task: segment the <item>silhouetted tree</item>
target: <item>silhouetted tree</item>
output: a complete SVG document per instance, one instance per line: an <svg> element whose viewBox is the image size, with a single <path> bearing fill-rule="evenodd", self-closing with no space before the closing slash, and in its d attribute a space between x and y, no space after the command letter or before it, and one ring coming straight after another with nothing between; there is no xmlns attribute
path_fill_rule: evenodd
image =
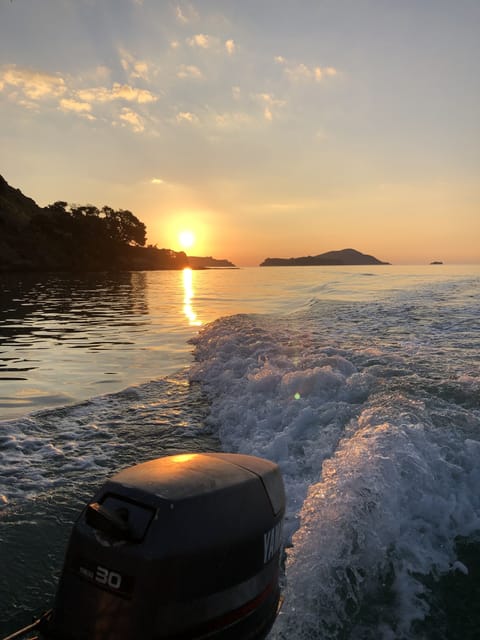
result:
<svg viewBox="0 0 480 640"><path fill-rule="evenodd" d="M146 240L146 227L130 210L121 210L115 211L109 207L105 206L101 210L112 240L125 244L144 247Z"/></svg>

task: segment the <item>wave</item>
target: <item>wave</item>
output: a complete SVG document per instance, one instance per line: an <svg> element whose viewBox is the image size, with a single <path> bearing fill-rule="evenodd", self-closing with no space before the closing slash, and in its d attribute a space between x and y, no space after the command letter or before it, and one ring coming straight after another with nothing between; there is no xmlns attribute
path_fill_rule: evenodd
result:
<svg viewBox="0 0 480 640"><path fill-rule="evenodd" d="M216 442L206 440L202 424L209 408L200 389L186 381L184 373L132 387L120 392L96 397L91 400L57 409L38 411L18 420L3 421L1 425L0 446L3 455L0 464L0 507L36 499L69 483L85 497L110 474L120 468L175 451L182 451L201 446L215 448Z"/></svg>
<svg viewBox="0 0 480 640"><path fill-rule="evenodd" d="M285 603L271 636L278 639L349 638L418 638L433 623L438 637L443 637L438 614L431 623L442 579L453 574L465 577L469 571L457 552L460 537L475 540L480 531L480 444L479 379L460 348L448 361L439 353L448 346L454 330L468 352L474 333L452 322L451 315L427 319L425 310L414 304L409 312L403 303L383 315L381 303L360 306L312 301L301 313L285 318L241 315L219 320L206 327L194 342L197 362L190 372L190 380L201 382L211 404L207 424L219 437L224 449L268 457L279 463L285 479L288 502L285 533ZM469 373L452 373L452 363L459 361ZM405 314L418 317L416 324L405 323Z"/></svg>

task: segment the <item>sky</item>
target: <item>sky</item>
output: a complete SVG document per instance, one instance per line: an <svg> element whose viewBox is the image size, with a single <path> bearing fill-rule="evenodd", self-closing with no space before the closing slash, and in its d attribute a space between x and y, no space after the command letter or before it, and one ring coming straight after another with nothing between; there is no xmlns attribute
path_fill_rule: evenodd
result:
<svg viewBox="0 0 480 640"><path fill-rule="evenodd" d="M480 262L480 0L198 0L194 3L171 0L0 0L0 175L42 206L57 201L129 209L147 226L147 243L188 253L229 259L239 266L257 265L267 257L309 256L350 247L392 263ZM196 241L187 249L185 238Z"/></svg>

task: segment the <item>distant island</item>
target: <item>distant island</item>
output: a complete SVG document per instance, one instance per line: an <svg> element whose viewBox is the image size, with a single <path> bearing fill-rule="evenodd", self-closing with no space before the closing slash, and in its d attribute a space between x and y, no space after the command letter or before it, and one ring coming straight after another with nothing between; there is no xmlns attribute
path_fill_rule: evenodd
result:
<svg viewBox="0 0 480 640"><path fill-rule="evenodd" d="M362 253L354 249L349 248L341 250L328 252L314 256L308 256L293 258L267 258L259 265L264 267L275 266L328 266L371 265L387 265L391 263L381 261L373 256Z"/></svg>
<svg viewBox="0 0 480 640"><path fill-rule="evenodd" d="M225 259L216 259L210 256L206 257L188 256L188 260L189 266L193 269L218 269L233 268L237 268L235 264Z"/></svg>
<svg viewBox="0 0 480 640"><path fill-rule="evenodd" d="M434 261L430 262L430 265L443 265L443 262L441 261Z"/></svg>
<svg viewBox="0 0 480 640"><path fill-rule="evenodd" d="M70 205L62 200L41 208L33 199L26 196L18 189L11 187L0 174L0 272L27 271L86 271L147 270L219 267L235 267L227 260L217 260L211 257L199 257L189 258L183 251L179 252L150 245L146 246L146 226L130 211L121 209L115 210L106 205L100 209L93 205Z"/></svg>

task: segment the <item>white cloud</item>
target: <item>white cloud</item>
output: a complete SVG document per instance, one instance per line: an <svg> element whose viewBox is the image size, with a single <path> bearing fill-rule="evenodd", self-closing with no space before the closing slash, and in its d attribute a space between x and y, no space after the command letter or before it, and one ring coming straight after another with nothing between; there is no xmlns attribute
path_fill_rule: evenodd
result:
<svg viewBox="0 0 480 640"><path fill-rule="evenodd" d="M315 77L315 70L311 69L305 64L301 63L293 67L286 67L285 71L291 79L295 80L304 79L311 79Z"/></svg>
<svg viewBox="0 0 480 640"><path fill-rule="evenodd" d="M141 78L145 80L148 80L149 70L148 64L144 61L137 61L134 66L134 69L132 73L132 77L137 78Z"/></svg>
<svg viewBox="0 0 480 640"><path fill-rule="evenodd" d="M39 100L53 98L57 98L62 95L68 90L64 80L61 76L44 73L18 67L14 65L8 65L0 69L0 86L3 91L13 87L22 92L25 97L31 100Z"/></svg>
<svg viewBox="0 0 480 640"><path fill-rule="evenodd" d="M170 42L170 46L172 49L176 49L180 47L180 42L176 40L174 40Z"/></svg>
<svg viewBox="0 0 480 640"><path fill-rule="evenodd" d="M154 185L161 185L165 184L164 180L163 180L159 178L152 178L150 182Z"/></svg>
<svg viewBox="0 0 480 640"><path fill-rule="evenodd" d="M188 4L182 3L183 6L177 5L175 9L175 15L178 22L183 25L197 21L199 19L199 15L195 8L194 8L192 4Z"/></svg>
<svg viewBox="0 0 480 640"><path fill-rule="evenodd" d="M320 81L325 77L331 77L335 76L339 73L338 72L335 68L331 67L325 67L323 68L319 67L314 68L315 80Z"/></svg>
<svg viewBox="0 0 480 640"><path fill-rule="evenodd" d="M124 107L119 117L121 121L126 123L132 128L134 132L143 132L145 128L143 121L140 115L128 108Z"/></svg>
<svg viewBox="0 0 480 640"><path fill-rule="evenodd" d="M182 10L178 5L176 8L176 17L178 21L184 24L188 23L188 19L184 14Z"/></svg>
<svg viewBox="0 0 480 640"><path fill-rule="evenodd" d="M60 106L61 110L66 111L71 111L79 113L91 112L91 105L86 102L80 102L73 99L64 98L60 100Z"/></svg>
<svg viewBox="0 0 480 640"><path fill-rule="evenodd" d="M256 94L256 98L263 106L263 113L264 119L268 121L272 121L278 110L286 105L286 101L276 98L273 94L267 93Z"/></svg>
<svg viewBox="0 0 480 640"><path fill-rule="evenodd" d="M104 87L98 87L80 90L76 93L80 99L89 102L98 102L103 103L118 100L123 100L140 104L155 102L158 98L148 90L140 89L127 85L118 83L114 83L111 89Z"/></svg>
<svg viewBox="0 0 480 640"><path fill-rule="evenodd" d="M231 55L235 52L236 47L235 43L233 39L230 39L225 42L225 47L228 54Z"/></svg>
<svg viewBox="0 0 480 640"><path fill-rule="evenodd" d="M86 77L79 76L75 78L68 76L64 78L57 74L50 74L10 65L0 67L0 92L4 92L14 103L24 108L39 111L40 107L55 108L64 113L75 115L90 121L111 122L115 125L128 125L136 132L145 131L145 123L141 116L130 108L124 107L119 110L111 103L120 102L134 103L143 107L159 99L152 92L126 84L114 83L111 87L101 86L79 89L74 85L85 82ZM110 70L105 67L99 67L87 75L90 81L110 75ZM131 65L131 72L139 75L146 70L140 62L132 59L131 64L124 55L125 66ZM107 105L113 105L109 110Z"/></svg>
<svg viewBox="0 0 480 640"><path fill-rule="evenodd" d="M284 67L284 71L291 81L297 82L300 81L304 81L321 82L327 77L337 76L338 72L334 67L329 66L325 67L317 66L311 67L304 63L290 64L285 57L279 55L274 57L274 62L281 65Z"/></svg>
<svg viewBox="0 0 480 640"><path fill-rule="evenodd" d="M192 47L199 47L205 49L211 48L214 43L214 39L210 36L205 34L199 33L201 34L197 34L190 38L187 38L187 43Z"/></svg>
<svg viewBox="0 0 480 640"><path fill-rule="evenodd" d="M241 95L241 90L239 86L233 86L232 89L232 97L236 100L238 101L240 99Z"/></svg>
<svg viewBox="0 0 480 640"><path fill-rule="evenodd" d="M285 105L286 101L280 99L274 98L276 97L272 94L268 93L260 93L262 94L257 94L257 97L268 105L271 106L277 106L281 107Z"/></svg>
<svg viewBox="0 0 480 640"><path fill-rule="evenodd" d="M199 79L203 78L203 75L199 68L194 65L189 65L181 64L177 72L177 77L183 79L188 78L192 78Z"/></svg>
<svg viewBox="0 0 480 640"><path fill-rule="evenodd" d="M132 54L122 48L120 51L120 61L123 68L129 75L131 79L139 78L148 81L150 72L149 64L143 60L137 60Z"/></svg>
<svg viewBox="0 0 480 640"><path fill-rule="evenodd" d="M176 117L177 122L180 123L187 122L193 124L197 123L198 121L198 117L194 114L190 112L179 112Z"/></svg>

